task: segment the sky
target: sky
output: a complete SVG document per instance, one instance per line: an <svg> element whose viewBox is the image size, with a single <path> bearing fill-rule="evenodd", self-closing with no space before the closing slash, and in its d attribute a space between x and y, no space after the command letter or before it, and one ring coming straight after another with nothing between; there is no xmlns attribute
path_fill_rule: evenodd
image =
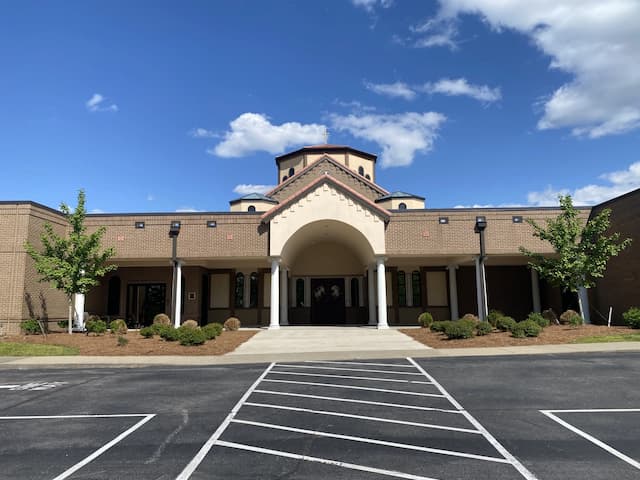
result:
<svg viewBox="0 0 640 480"><path fill-rule="evenodd" d="M277 183L275 156L304 146L325 143L346 145L378 155L376 182L389 191L401 190L425 197L427 208L487 206L544 206L557 204L558 194L572 194L575 204L592 205L640 187L640 0L464 0L182 1L14 1L3 2L0 24L0 200L32 200L57 209L62 201L74 206L78 189L86 190L88 210L94 213L228 211L230 201L252 191L265 192Z"/></svg>

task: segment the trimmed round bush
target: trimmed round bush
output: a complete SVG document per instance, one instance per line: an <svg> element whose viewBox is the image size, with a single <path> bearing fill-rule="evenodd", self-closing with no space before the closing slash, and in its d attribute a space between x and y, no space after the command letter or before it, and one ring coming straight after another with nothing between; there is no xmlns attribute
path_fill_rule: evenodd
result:
<svg viewBox="0 0 640 480"><path fill-rule="evenodd" d="M513 337L519 338L530 337L538 337L543 328L536 322L532 320L524 320L526 321L519 322L513 327L511 331Z"/></svg>
<svg viewBox="0 0 640 480"><path fill-rule="evenodd" d="M505 316L502 311L496 310L490 310L487 316L487 320L493 327L497 327L496 326L498 319Z"/></svg>
<svg viewBox="0 0 640 480"><path fill-rule="evenodd" d="M481 321L483 322L478 322L476 325L476 333L478 336L482 336L487 335L493 332L493 327L490 322L486 321Z"/></svg>
<svg viewBox="0 0 640 480"><path fill-rule="evenodd" d="M631 328L640 329L640 308L636 307L632 307L622 314L625 323Z"/></svg>
<svg viewBox="0 0 640 480"><path fill-rule="evenodd" d="M161 338L162 338L166 341L176 341L179 339L179 335L177 329L173 328L172 326L166 325L161 330L159 334Z"/></svg>
<svg viewBox="0 0 640 480"><path fill-rule="evenodd" d="M422 312L418 317L418 322L422 328L429 328L430 326L433 322L433 316L428 312Z"/></svg>
<svg viewBox="0 0 640 480"><path fill-rule="evenodd" d="M559 318L560 324L568 325L571 324L571 319L576 316L580 316L579 313L573 310L569 309L561 314Z"/></svg>
<svg viewBox="0 0 640 480"><path fill-rule="evenodd" d="M224 329L230 331L236 331L240 329L241 323L239 319L235 317L229 317L224 323Z"/></svg>
<svg viewBox="0 0 640 480"><path fill-rule="evenodd" d="M452 321L445 326L444 332L448 339L462 339L471 338L474 334L475 329L474 327L476 323L472 324L468 321Z"/></svg>
<svg viewBox="0 0 640 480"><path fill-rule="evenodd" d="M139 334L145 338L152 338L156 332L155 331L152 327L148 326L140 329Z"/></svg>
<svg viewBox="0 0 640 480"><path fill-rule="evenodd" d="M87 321L85 325L87 334L92 333L95 335L100 335L105 333L107 329L106 322L100 319L93 319L90 317Z"/></svg>
<svg viewBox="0 0 640 480"><path fill-rule="evenodd" d="M479 322L479 320L478 316L475 315L470 313L466 313L460 320L462 321L466 321Z"/></svg>
<svg viewBox="0 0 640 480"><path fill-rule="evenodd" d="M116 333L120 335L125 334L127 334L128 330L126 322L122 319L116 319L111 322L109 326L110 329L112 334L116 334Z"/></svg>
<svg viewBox="0 0 640 480"><path fill-rule="evenodd" d="M569 318L569 325L575 327L583 325L584 321L582 317L579 315L575 315Z"/></svg>
<svg viewBox="0 0 640 480"><path fill-rule="evenodd" d="M222 324L218 323L211 323L202 327L201 329L208 341L209 340L213 339L221 334L224 328Z"/></svg>
<svg viewBox="0 0 640 480"><path fill-rule="evenodd" d="M432 332L443 333L445 329L447 324L452 323L452 321L448 320L444 321L435 321L431 324L430 329Z"/></svg>
<svg viewBox="0 0 640 480"><path fill-rule="evenodd" d="M550 321L544 317L541 313L537 313L533 312L528 315L527 320L531 320L536 322L540 327L545 328L549 326L550 325Z"/></svg>
<svg viewBox="0 0 640 480"><path fill-rule="evenodd" d="M182 326L188 328L199 328L198 322L194 320L190 319L189 319L185 321Z"/></svg>
<svg viewBox="0 0 640 480"><path fill-rule="evenodd" d="M496 324L496 328L502 331L511 331L514 326L515 326L517 322L511 317L507 316L503 316L498 319Z"/></svg>
<svg viewBox="0 0 640 480"><path fill-rule="evenodd" d="M206 340L206 336L199 328L195 328L187 326L182 326L175 330L180 344L186 346L192 346L204 344Z"/></svg>
<svg viewBox="0 0 640 480"><path fill-rule="evenodd" d="M156 315L155 316L153 320L153 324L167 325L171 325L171 320L169 316L165 314L161 313Z"/></svg>
<svg viewBox="0 0 640 480"><path fill-rule="evenodd" d="M29 319L21 322L20 327L23 332L28 335L36 335L41 333L40 325L36 319Z"/></svg>

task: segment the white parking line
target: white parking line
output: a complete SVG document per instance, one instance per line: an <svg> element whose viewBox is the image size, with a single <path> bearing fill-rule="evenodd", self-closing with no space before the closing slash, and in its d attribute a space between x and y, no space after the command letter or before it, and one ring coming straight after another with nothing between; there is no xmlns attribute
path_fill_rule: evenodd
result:
<svg viewBox="0 0 640 480"><path fill-rule="evenodd" d="M387 423L396 424L426 428L443 430L474 434L479 434L482 432L475 430L462 428L415 422L389 419L380 417L375 417L335 412L297 407L292 407L280 405L266 404L250 402L247 402L243 405L250 406L308 413L331 416L359 419Z"/></svg>
<svg viewBox="0 0 640 480"><path fill-rule="evenodd" d="M418 476L395 471L382 469L327 459L305 455L301 455L287 452L240 444L232 442L221 441L217 441L215 445L231 448L294 459L301 460L336 466L349 469L410 480L438 480L431 477Z"/></svg>
<svg viewBox="0 0 640 480"><path fill-rule="evenodd" d="M348 399L338 397L316 396L318 395L301 394L286 392L282 392L259 389L255 389L255 393L262 393L266 394L287 396L316 399L322 400L335 401L347 403L354 403L390 407L427 411L433 411L454 414L461 414L462 412L458 410L442 409L438 408L426 407L392 403L371 401L362 400Z"/></svg>
<svg viewBox="0 0 640 480"><path fill-rule="evenodd" d="M53 480L64 480L114 446L157 415L153 414L109 414L101 415L50 415L20 416L8 416L0 417L0 420L22 420L45 419L72 419L95 418L110 418L143 417L140 421L101 447L85 458L54 478Z"/></svg>
<svg viewBox="0 0 640 480"><path fill-rule="evenodd" d="M405 383L427 385L432 383L427 381L422 381L399 379L392 379L377 377L370 377L354 376L334 374L320 374L300 372L294 372L277 370L273 370L269 373L275 374L318 377L331 378L353 379L360 380L367 380L385 382Z"/></svg>
<svg viewBox="0 0 640 480"><path fill-rule="evenodd" d="M372 369L363 369L351 368L333 367L311 366L302 365L280 364L279 363L279 367L295 368L310 369L322 369L326 370L349 371L375 373L395 374L404 375L421 376L421 373L408 372L400 371L395 371Z"/></svg>
<svg viewBox="0 0 640 480"><path fill-rule="evenodd" d="M348 389L370 391L415 396L444 398L444 395L438 394L404 391L400 390L365 387L346 385L326 383L283 380L271 379L264 379L265 382L306 385Z"/></svg>
<svg viewBox="0 0 640 480"><path fill-rule="evenodd" d="M601 441L589 434L583 431L554 415L554 413L611 413L634 412L640 412L640 409L580 409L578 410L540 410L540 412L561 425L570 430L625 462L639 470L640 468L640 463L632 458L629 457L618 450Z"/></svg>
<svg viewBox="0 0 640 480"><path fill-rule="evenodd" d="M176 480L186 480L190 478L193 473L206 456L218 439L226 429L244 403L253 392L259 384L266 376L273 367L274 367L275 363L271 363L239 400L225 419L201 448L196 455L176 478Z"/></svg>
<svg viewBox="0 0 640 480"><path fill-rule="evenodd" d="M356 362L338 361L311 361L310 360L303 362L306 363L331 364L353 365L370 366L384 366L404 368L413 368L413 365L392 364L380 363Z"/></svg>
<svg viewBox="0 0 640 480"><path fill-rule="evenodd" d="M390 442L381 440L355 436L338 434L320 431L303 429L274 424L236 419L232 419L231 422L241 424L284 431L292 432L324 437L358 442L393 447L408 450L412 450L458 457L469 458L473 459L499 463L511 463L503 458L485 456L460 452L408 444L394 442Z"/></svg>
<svg viewBox="0 0 640 480"><path fill-rule="evenodd" d="M464 410L460 403L454 398L430 375L416 362L411 357L406 359L411 363L430 381L440 390L442 394L446 396L449 401L460 411L475 428L482 432L482 434L493 447L508 460L525 479L530 480L538 480L535 476L498 442L471 414Z"/></svg>

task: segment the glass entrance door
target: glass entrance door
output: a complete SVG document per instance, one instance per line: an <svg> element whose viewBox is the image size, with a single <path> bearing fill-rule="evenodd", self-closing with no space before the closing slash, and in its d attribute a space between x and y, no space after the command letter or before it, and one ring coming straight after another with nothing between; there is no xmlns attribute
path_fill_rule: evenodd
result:
<svg viewBox="0 0 640 480"><path fill-rule="evenodd" d="M166 288L166 284L129 284L127 288L127 324L133 328L151 325L155 316L160 313L165 313Z"/></svg>
<svg viewBox="0 0 640 480"><path fill-rule="evenodd" d="M320 325L345 324L345 283L344 278L311 278L311 320L312 324Z"/></svg>

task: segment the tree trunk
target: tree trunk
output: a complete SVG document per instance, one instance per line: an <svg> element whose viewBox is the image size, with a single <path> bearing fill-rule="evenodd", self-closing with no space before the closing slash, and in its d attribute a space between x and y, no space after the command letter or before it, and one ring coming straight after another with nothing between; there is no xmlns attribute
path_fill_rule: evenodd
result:
<svg viewBox="0 0 640 480"><path fill-rule="evenodd" d="M69 297L68 300L68 333L72 335L73 319L73 297Z"/></svg>

